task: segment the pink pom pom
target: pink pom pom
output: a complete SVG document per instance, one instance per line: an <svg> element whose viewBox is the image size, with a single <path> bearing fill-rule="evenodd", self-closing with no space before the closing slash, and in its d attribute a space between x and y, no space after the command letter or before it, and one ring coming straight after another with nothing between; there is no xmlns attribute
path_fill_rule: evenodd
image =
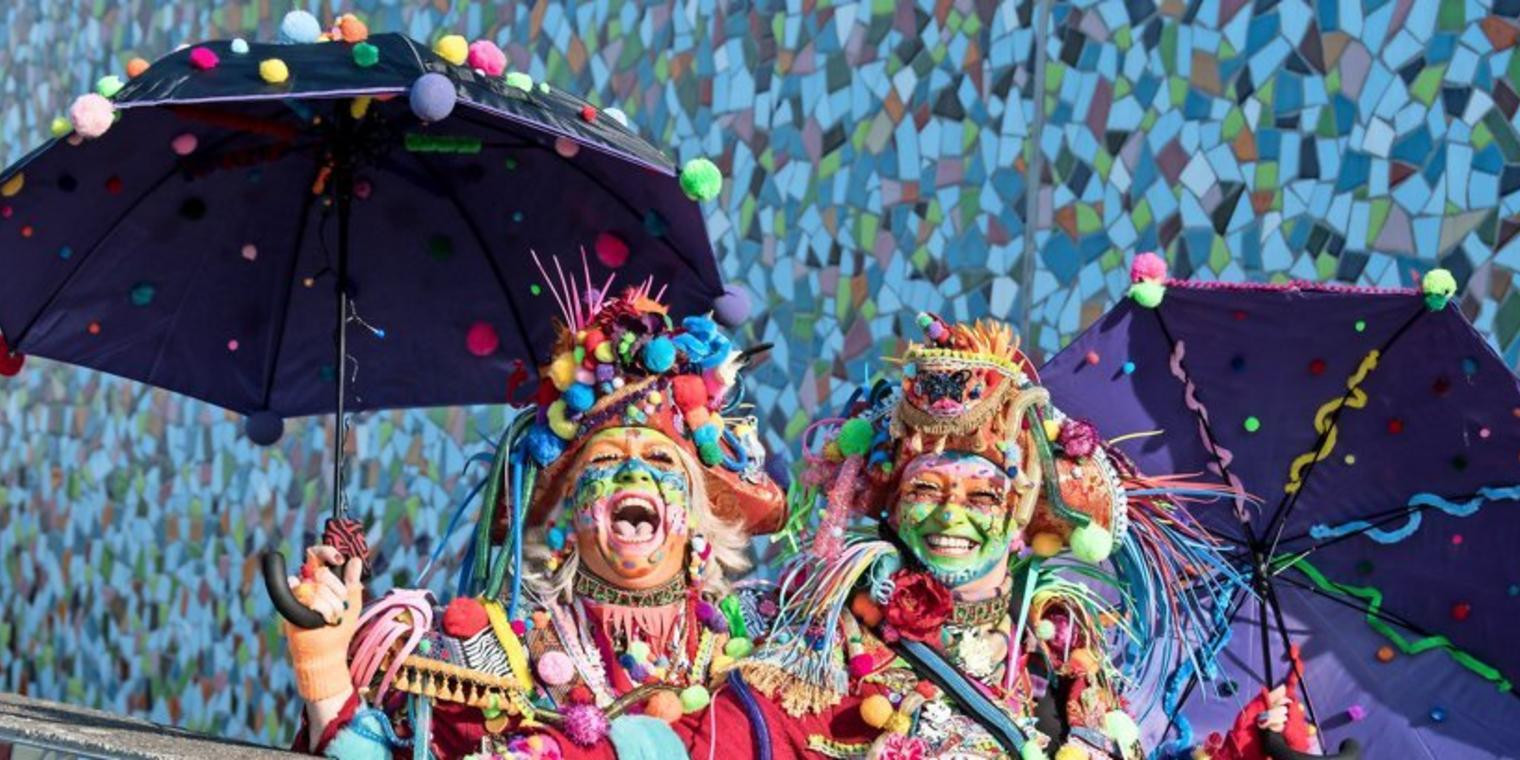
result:
<svg viewBox="0 0 1520 760"><path fill-rule="evenodd" d="M1165 261L1155 253L1148 252L1137 255L1131 266L1130 276L1132 282L1139 282L1149 280L1161 280L1166 278L1167 274Z"/></svg>
<svg viewBox="0 0 1520 760"><path fill-rule="evenodd" d="M864 654L858 654L850 658L848 667L850 676L856 679L862 678L868 675L873 671L874 665L874 660L870 655Z"/></svg>
<svg viewBox="0 0 1520 760"><path fill-rule="evenodd" d="M616 234L611 232L602 232L597 235L594 243L594 247L597 258L604 266L615 269L624 265L628 259L629 248L626 242Z"/></svg>
<svg viewBox="0 0 1520 760"><path fill-rule="evenodd" d="M567 708L563 714L563 722L561 727L566 737L579 746L590 747L601 741L611 727L608 720L599 708L588 704L579 704Z"/></svg>
<svg viewBox="0 0 1520 760"><path fill-rule="evenodd" d="M579 143L570 138L561 136L556 138L554 144L555 150L562 158L573 158L578 154L580 147Z"/></svg>
<svg viewBox="0 0 1520 760"><path fill-rule="evenodd" d="M1348 717L1353 721L1360 721L1364 719L1367 713L1365 708L1359 704L1352 704L1347 710Z"/></svg>
<svg viewBox="0 0 1520 760"><path fill-rule="evenodd" d="M467 63L469 67L480 70L489 76L499 76L505 71L506 57L502 50L493 42L489 40L477 40L469 45L468 50Z"/></svg>
<svg viewBox="0 0 1520 760"><path fill-rule="evenodd" d="M187 156L194 152L198 145L198 138L192 133L182 133L171 140L171 148L176 155L183 156Z"/></svg>
<svg viewBox="0 0 1520 760"><path fill-rule="evenodd" d="M565 653L555 650L550 650L539 656L536 665L536 671L541 681L550 686L562 686L569 683L573 678L575 673L573 664Z"/></svg>
<svg viewBox="0 0 1520 760"><path fill-rule="evenodd" d="M200 71L209 70L216 67L219 62L219 58L211 49L204 47L197 47L190 52L189 59L192 66Z"/></svg>
<svg viewBox="0 0 1520 760"><path fill-rule="evenodd" d="M469 328L466 338L466 347L471 354L480 357L486 357L495 352L499 346L499 337L494 327L488 323L483 321L476 323Z"/></svg>
<svg viewBox="0 0 1520 760"><path fill-rule="evenodd" d="M85 138L95 138L104 134L114 122L114 105L106 98L94 92L77 97L69 109L69 119L76 133Z"/></svg>

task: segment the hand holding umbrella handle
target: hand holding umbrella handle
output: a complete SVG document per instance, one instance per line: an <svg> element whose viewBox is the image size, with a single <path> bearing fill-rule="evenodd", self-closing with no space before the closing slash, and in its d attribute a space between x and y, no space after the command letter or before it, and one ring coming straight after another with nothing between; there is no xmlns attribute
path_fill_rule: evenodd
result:
<svg viewBox="0 0 1520 760"><path fill-rule="evenodd" d="M264 551L261 556L262 571L266 589L277 611L294 626L304 629L314 629L323 627L327 624L322 615L299 602L287 584L286 562L283 554L276 551Z"/></svg>
<svg viewBox="0 0 1520 760"><path fill-rule="evenodd" d="M1314 760L1318 758L1328 758L1332 760L1360 760L1360 748L1357 742L1349 739L1342 742L1335 755L1312 755L1300 752L1289 747L1286 739L1282 733L1261 729L1266 755L1274 760Z"/></svg>

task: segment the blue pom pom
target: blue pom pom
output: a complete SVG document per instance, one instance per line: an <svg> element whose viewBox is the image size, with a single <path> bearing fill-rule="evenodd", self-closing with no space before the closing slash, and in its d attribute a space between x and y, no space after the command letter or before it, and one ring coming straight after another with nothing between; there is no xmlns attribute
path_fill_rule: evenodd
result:
<svg viewBox="0 0 1520 760"><path fill-rule="evenodd" d="M637 664L632 655L625 653L619 656L618 659L619 664L625 669L630 669Z"/></svg>
<svg viewBox="0 0 1520 760"><path fill-rule="evenodd" d="M650 372L661 373L667 371L673 366L676 355L676 350L672 341L667 337L661 336L648 342L643 349L643 363Z"/></svg>
<svg viewBox="0 0 1520 760"><path fill-rule="evenodd" d="M565 546L566 536L562 529L555 527L546 532L546 541L548 548L554 551L559 551Z"/></svg>
<svg viewBox="0 0 1520 760"><path fill-rule="evenodd" d="M718 442L720 434L720 430L716 424L709 423L696 429L692 434L692 440L699 446L713 445Z"/></svg>
<svg viewBox="0 0 1520 760"><path fill-rule="evenodd" d="M546 425L534 425L524 438L522 444L534 462L540 467L546 467L564 453L564 441L556 435Z"/></svg>
<svg viewBox="0 0 1520 760"><path fill-rule="evenodd" d="M590 386L580 383L574 383L564 392L563 398L568 408L576 412L583 412L591 408L595 400L595 394Z"/></svg>
<svg viewBox="0 0 1520 760"><path fill-rule="evenodd" d="M457 91L452 81L444 75L436 72L430 72L417 78L410 89L409 100L411 109L418 118L425 122L436 122L444 119L452 112L457 100Z"/></svg>
<svg viewBox="0 0 1520 760"><path fill-rule="evenodd" d="M268 411L261 411L249 416L245 422L245 433L252 442L261 446L270 446L277 442L284 433L284 420L278 414Z"/></svg>
<svg viewBox="0 0 1520 760"><path fill-rule="evenodd" d="M279 29L278 38L281 43L288 44L316 43L322 32L321 24L313 14L303 10L292 10L284 16Z"/></svg>

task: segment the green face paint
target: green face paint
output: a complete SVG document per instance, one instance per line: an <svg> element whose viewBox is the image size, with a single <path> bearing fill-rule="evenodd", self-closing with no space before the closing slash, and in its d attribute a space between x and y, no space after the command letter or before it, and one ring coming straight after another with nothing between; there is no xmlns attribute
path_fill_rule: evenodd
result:
<svg viewBox="0 0 1520 760"><path fill-rule="evenodd" d="M923 568L941 583L953 588L980 578L1008 560L1018 528L1008 517L1009 478L994 464L981 456L952 452L920 456L905 467L893 515L897 535Z"/></svg>

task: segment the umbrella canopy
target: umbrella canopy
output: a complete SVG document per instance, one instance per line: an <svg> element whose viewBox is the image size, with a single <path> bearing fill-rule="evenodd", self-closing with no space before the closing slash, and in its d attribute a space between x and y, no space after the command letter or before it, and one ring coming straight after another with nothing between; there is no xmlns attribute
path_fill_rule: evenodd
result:
<svg viewBox="0 0 1520 760"><path fill-rule="evenodd" d="M199 398L237 412L295 416L335 410L339 274L346 267L346 408L364 409L504 402L518 360L532 373L552 339L552 316L560 311L540 282L560 282L556 255L581 275L583 251L596 281L673 283L665 298L677 314L705 311L722 290L698 205L687 196L672 162L608 113L520 74L497 75L450 62L405 36L378 33L359 45L342 42L290 45L209 42L165 56L112 95L117 121L96 140L63 134L0 174L7 196L0 200L0 330L13 350L106 371ZM77 126L99 115L78 111Z"/></svg>
<svg viewBox="0 0 1520 760"><path fill-rule="evenodd" d="M1041 373L1057 404L1073 416L1092 419L1108 437L1160 430L1119 444L1147 472L1208 473L1243 497L1193 510L1230 545L1244 573L1254 575L1257 599L1238 598L1223 672L1203 689L1178 683L1182 696L1197 691L1218 695L1232 679L1240 684L1239 697L1185 709L1206 728L1219 730L1259 683L1282 681L1286 641L1302 646L1310 710L1330 740L1357 738L1369 757L1471 757L1520 745L1520 707L1509 682L1520 670L1520 650L1510 644L1520 609L1520 558L1511 545L1520 531L1520 383L1455 306L1416 290L1365 290L1316 285L1236 286L1155 281L1165 294L1152 309L1130 300L1117 306L1048 363Z"/></svg>

